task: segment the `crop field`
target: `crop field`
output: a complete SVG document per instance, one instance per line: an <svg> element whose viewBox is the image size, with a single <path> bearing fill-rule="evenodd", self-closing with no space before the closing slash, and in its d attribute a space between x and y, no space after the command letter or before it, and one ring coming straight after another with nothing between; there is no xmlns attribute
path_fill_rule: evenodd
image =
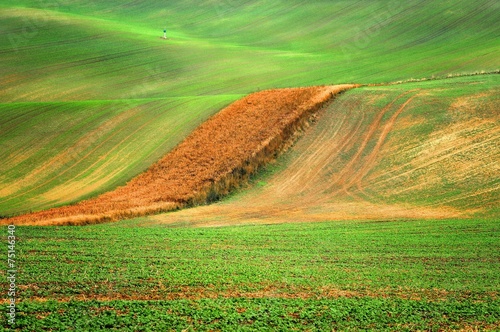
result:
<svg viewBox="0 0 500 332"><path fill-rule="evenodd" d="M121 1L3 0L0 6L0 280L0 331L500 331L500 93L500 1L388 1L352 0L318 1L279 0Z"/></svg>
<svg viewBox="0 0 500 332"><path fill-rule="evenodd" d="M19 275L20 312L17 323L20 330L99 330L107 328L145 330L223 330L239 328L243 330L389 329L398 330L500 328L500 301L498 296L500 253L498 221L491 219L469 219L465 220L422 220L383 222L338 221L334 222L199 228L132 227L134 222L95 225L76 229L70 226L48 227L17 227L18 252L22 269Z"/></svg>
<svg viewBox="0 0 500 332"><path fill-rule="evenodd" d="M0 108L2 119L0 126L2 133L0 140L2 157L5 161L0 167L1 174L0 183L0 207L3 215L14 214L25 211L34 210L71 203L105 189L110 189L125 182L148 167L174 146L209 115L237 97L231 96L217 96L215 97L177 98L159 100L124 102L93 102L27 103L3 104Z"/></svg>

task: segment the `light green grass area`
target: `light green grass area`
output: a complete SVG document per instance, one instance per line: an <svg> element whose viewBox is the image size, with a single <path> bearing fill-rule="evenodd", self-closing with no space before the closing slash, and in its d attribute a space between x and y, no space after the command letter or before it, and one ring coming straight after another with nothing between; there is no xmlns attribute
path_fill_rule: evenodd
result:
<svg viewBox="0 0 500 332"><path fill-rule="evenodd" d="M235 328L239 323L249 330L278 327L282 330L316 328L366 328L400 330L430 329L498 324L500 317L498 298L500 247L498 223L494 220L421 220L386 222L372 221L308 223L209 228L134 227L144 222L143 218L123 222L85 227L20 227L16 228L18 261L19 309L19 328L40 327L55 329L70 326L83 330L109 327L134 329L161 326L175 330L193 327L199 330ZM37 297L59 300L74 300L68 303L32 302ZM134 301L105 301L104 299L129 299ZM83 297L102 300L84 302ZM2 293L7 289L2 280ZM6 270L2 261L1 270Z"/></svg>
<svg viewBox="0 0 500 332"><path fill-rule="evenodd" d="M247 93L262 88L349 82L370 83L453 73L498 69L498 48L496 43L499 3L491 0L472 3L463 1L445 2L422 1L413 3L359 1L317 2L280 1L276 2L251 1L240 4L229 2L171 2L167 4L138 1L131 5L113 1L100 4L74 1L70 4L48 4L44 6L36 1L12 2L13 10L6 1L1 15L3 56L7 61L1 68L3 73L16 75L7 83L3 99L110 99L127 98L141 80L149 81L162 80L139 92L142 97L213 93ZM160 40L164 26L172 40ZM39 9L21 9L22 5Z"/></svg>

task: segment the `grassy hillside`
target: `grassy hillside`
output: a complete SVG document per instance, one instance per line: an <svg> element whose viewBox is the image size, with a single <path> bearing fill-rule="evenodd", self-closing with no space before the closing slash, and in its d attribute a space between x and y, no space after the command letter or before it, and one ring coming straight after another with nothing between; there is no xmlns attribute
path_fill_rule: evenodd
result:
<svg viewBox="0 0 500 332"><path fill-rule="evenodd" d="M498 70L499 51L496 44L499 7L498 1L465 2L441 2L423 1L408 3L360 1L317 2L281 1L274 2L248 1L238 4L226 1L178 1L162 3L148 1L120 2L41 2L40 1L2 1L0 8L0 72L0 100L1 124L10 129L0 134L3 154L11 159L1 169L0 215L7 215L69 203L110 189L139 173L169 150L206 118L241 95L266 88L289 87L348 82L364 83L390 81L418 77L445 76L452 73ZM88 138L114 114L121 114L123 121L119 134L111 129L89 145ZM41 130L33 129L31 114L43 112L45 127ZM66 158L76 150L83 152L84 160ZM130 152L144 141L148 136L144 151ZM93 149L107 134L116 137ZM168 29L169 40L160 39L164 26ZM157 128L172 128L176 130L162 133ZM79 122L90 114L87 125ZM184 102L176 98L190 98L195 101ZM68 190L68 198L59 194ZM57 173L62 173L61 178L54 180ZM195 100L193 96L207 96Z"/></svg>
<svg viewBox="0 0 500 332"><path fill-rule="evenodd" d="M167 98L159 100L49 102L33 103L0 104L1 156L5 160L0 167L0 210L2 214L33 210L65 204L123 184L159 159L165 152L171 149L210 115L214 113L238 96L210 96L186 98Z"/></svg>
<svg viewBox="0 0 500 332"><path fill-rule="evenodd" d="M312 221L357 219L441 218L476 215L499 216L498 204L500 197L500 150L499 75L476 76L378 87L365 87L349 90L337 99L318 117L316 125L312 126L289 152L255 178L253 186L215 205L150 217L147 222L196 225L221 225L245 223L266 223L296 221Z"/></svg>
<svg viewBox="0 0 500 332"><path fill-rule="evenodd" d="M336 85L334 86L265 90L245 97L225 108L199 126L183 141L146 171L133 179L123 186L92 199L86 200L73 205L22 215L13 219L0 220L4 223L27 224L35 225L84 224L118 220L126 218L173 210L178 208L212 202L244 183L261 167L271 161L292 143L297 130L302 127L315 112L329 102L335 96L356 86L352 85ZM100 127L87 135L91 137L101 135L107 128L117 132L117 128L108 125ZM53 158L46 168L52 169L52 165L74 156L63 154ZM59 196L67 199L68 191L58 191ZM90 138L82 140L79 145L87 145ZM115 170L102 171L104 176ZM83 155L80 159L85 163L86 159ZM72 184L72 190L80 190ZM143 150L145 146L135 148ZM56 175L53 180L60 179Z"/></svg>
<svg viewBox="0 0 500 332"><path fill-rule="evenodd" d="M238 5L227 2L183 2L153 3L147 0L128 3L112 1L93 3L74 1L67 5L57 4L43 6L37 1L10 2L14 8L8 8L8 0L1 11L2 55L7 62L2 65L2 72L9 78L2 87L3 100L78 99L128 99L133 91L141 97L230 93L248 93L260 88L309 85L349 82L364 83L474 71L498 69L497 28L499 5L497 1L464 2L448 1L444 2L422 1L408 3L360 1L317 2L281 1L274 2L248 1ZM165 25L171 38L167 43L159 38ZM149 82L148 87L137 91L133 90L144 80Z"/></svg>

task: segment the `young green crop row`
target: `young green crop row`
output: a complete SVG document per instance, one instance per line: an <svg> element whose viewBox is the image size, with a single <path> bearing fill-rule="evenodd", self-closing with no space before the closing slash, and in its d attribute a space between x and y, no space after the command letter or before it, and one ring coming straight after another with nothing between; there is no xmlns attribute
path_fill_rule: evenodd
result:
<svg viewBox="0 0 500 332"><path fill-rule="evenodd" d="M17 243L19 294L21 301L36 297L67 299L71 296L93 298L125 298L154 299L188 297L202 297L206 294L229 294L238 292L250 295L263 292L295 296L302 292L315 296L328 296L337 291L370 296L425 297L438 298L488 297L497 291L500 250L498 238L498 223L494 220L405 221L397 222L350 222L270 225L199 229L175 229L158 227L132 228L118 226L137 222L133 220L116 224L81 228L63 227L17 227Z"/></svg>

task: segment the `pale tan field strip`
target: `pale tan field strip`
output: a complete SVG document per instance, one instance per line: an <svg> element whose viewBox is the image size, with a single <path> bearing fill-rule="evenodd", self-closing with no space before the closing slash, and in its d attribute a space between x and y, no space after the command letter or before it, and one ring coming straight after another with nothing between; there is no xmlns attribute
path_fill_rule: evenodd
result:
<svg viewBox="0 0 500 332"><path fill-rule="evenodd" d="M394 298L419 301L425 299L431 301L445 301L451 297L460 295L460 293L437 288L414 290L402 287L395 290L388 289L370 290L348 290L337 288L327 285L317 288L309 286L292 286L284 284L262 286L262 290L250 291L243 290L245 285L237 286L222 291L214 288L201 286L182 286L174 291L168 291L164 288L151 291L146 294L129 288L126 292L110 292L106 295L94 293L90 291L81 294L69 296L59 295L44 297L33 296L25 299L34 302L55 301L59 302L82 301L113 301L117 300L134 301L191 300L226 298L245 298L249 299L270 298L297 299L327 299L363 297L376 298ZM0 299L0 304L7 304L9 299ZM494 297L499 296L495 291L487 295Z"/></svg>

